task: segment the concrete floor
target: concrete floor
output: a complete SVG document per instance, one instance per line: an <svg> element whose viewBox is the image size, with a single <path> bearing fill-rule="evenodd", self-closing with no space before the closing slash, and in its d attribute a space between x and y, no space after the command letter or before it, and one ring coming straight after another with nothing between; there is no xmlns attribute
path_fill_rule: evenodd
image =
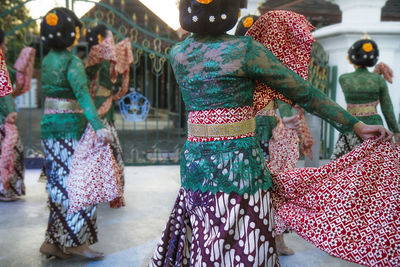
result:
<svg viewBox="0 0 400 267"><path fill-rule="evenodd" d="M50 266L122 266L146 266L160 237L173 204L179 187L179 166L148 166L144 167L126 167L126 194L127 206L117 210L111 209L105 204L100 205L98 213L99 242L92 247L106 253L105 260L90 262L79 258L70 260L47 260L41 256L38 250L43 241L48 215L46 204L45 184L37 182L40 170L27 170L26 175L27 195L18 201L10 203L0 202L0 267ZM295 250L296 254L292 256L280 257L282 267L348 267L361 266L332 257L321 251L292 233L286 235L287 245Z"/></svg>

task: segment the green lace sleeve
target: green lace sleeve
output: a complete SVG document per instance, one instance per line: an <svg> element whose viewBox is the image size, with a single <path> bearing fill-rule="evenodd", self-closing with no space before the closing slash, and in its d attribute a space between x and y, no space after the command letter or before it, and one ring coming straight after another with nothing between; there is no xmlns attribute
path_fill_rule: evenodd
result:
<svg viewBox="0 0 400 267"><path fill-rule="evenodd" d="M7 95L5 96L0 98L0 116L3 118L7 117L9 114L16 111L13 97L11 95Z"/></svg>
<svg viewBox="0 0 400 267"><path fill-rule="evenodd" d="M278 100L276 100L277 105L279 112L281 118L287 117L291 117L293 114L291 105L288 104L282 101Z"/></svg>
<svg viewBox="0 0 400 267"><path fill-rule="evenodd" d="M341 107L322 92L296 74L296 73L288 69L267 49L259 43L250 39L246 53L245 60L245 70L250 77L263 82L269 86L275 89L302 107L309 112L329 122L337 129L342 132L348 132L353 131L353 125L359 121L353 116Z"/></svg>
<svg viewBox="0 0 400 267"><path fill-rule="evenodd" d="M105 127L99 118L93 102L89 94L88 85L85 69L81 60L75 57L73 57L68 68L67 77L69 83L78 101L84 112L85 117L86 117L96 132L99 128L100 129Z"/></svg>
<svg viewBox="0 0 400 267"><path fill-rule="evenodd" d="M390 96L389 94L387 85L384 79L380 77L380 101L381 109L386 121L388 126L390 130L396 133L400 132L398 127L393 109L393 107Z"/></svg>

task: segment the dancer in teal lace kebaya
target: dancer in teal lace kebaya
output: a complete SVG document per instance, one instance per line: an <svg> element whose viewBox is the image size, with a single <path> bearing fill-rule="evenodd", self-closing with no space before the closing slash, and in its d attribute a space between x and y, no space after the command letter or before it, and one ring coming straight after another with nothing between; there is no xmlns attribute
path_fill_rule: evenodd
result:
<svg viewBox="0 0 400 267"><path fill-rule="evenodd" d="M381 117L377 112L376 106L380 103L381 109L390 130L395 133L396 143L400 143L400 131L395 116L387 85L383 77L375 73L371 73L367 68L375 65L379 56L379 51L377 45L373 40L367 39L362 39L354 43L348 50L348 56L349 60L355 67L355 72L343 74L338 78L343 91L347 105L347 110L364 123L372 125L383 125L383 121ZM353 132L340 134L333 153L330 159L336 160L349 152L357 146L361 144L363 140Z"/></svg>
<svg viewBox="0 0 400 267"><path fill-rule="evenodd" d="M111 133L105 129L103 124L97 115L95 107L89 94L87 78L82 61L67 49L77 42L82 24L73 12L64 8L55 8L47 13L41 24L41 37L45 45L52 49L42 61L42 91L44 98L44 113L41 123L41 134L42 144L45 155L45 170L47 178L46 188L49 195L48 201L50 212L45 239L39 251L46 255L67 258L73 255L79 255L88 258L98 258L104 255L89 248L90 244L97 243L96 206L90 206L76 213L68 214L68 202L67 181L70 168L71 157L89 121L95 131L98 138L108 142L112 140Z"/></svg>
<svg viewBox="0 0 400 267"><path fill-rule="evenodd" d="M381 139L391 134L379 126L366 126L310 84L284 66L270 51L250 37L238 37L225 34L236 22L240 6L245 7L244 1L221 0L207 1L196 1L182 0L180 4L180 19L182 28L195 33L171 49L170 60L188 112L188 141L183 145L180 163L181 167L181 188L160 242L154 253L149 266L280 266L275 246L273 216L270 192L272 185L271 178L261 148L255 137L255 127L253 94L257 80L275 89L310 112L328 120L338 129L344 132L354 129L364 137L369 137L382 131Z"/></svg>

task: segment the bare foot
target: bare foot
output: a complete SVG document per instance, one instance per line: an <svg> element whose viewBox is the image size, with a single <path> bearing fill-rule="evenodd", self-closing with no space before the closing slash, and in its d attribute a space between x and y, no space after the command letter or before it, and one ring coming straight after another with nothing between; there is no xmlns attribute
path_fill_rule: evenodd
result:
<svg viewBox="0 0 400 267"><path fill-rule="evenodd" d="M62 259L68 259L73 257L74 256L63 253L61 249L57 246L56 245L45 242L44 241L39 250L41 253L45 255L49 258L54 256L55 257Z"/></svg>
<svg viewBox="0 0 400 267"><path fill-rule="evenodd" d="M283 234L276 236L276 248L279 255L286 256L295 254L293 250L287 247L284 241Z"/></svg>
<svg viewBox="0 0 400 267"><path fill-rule="evenodd" d="M69 247L65 248L65 251L66 253L75 255L82 256L89 259L100 259L104 257L104 253L93 250L86 244L76 247Z"/></svg>

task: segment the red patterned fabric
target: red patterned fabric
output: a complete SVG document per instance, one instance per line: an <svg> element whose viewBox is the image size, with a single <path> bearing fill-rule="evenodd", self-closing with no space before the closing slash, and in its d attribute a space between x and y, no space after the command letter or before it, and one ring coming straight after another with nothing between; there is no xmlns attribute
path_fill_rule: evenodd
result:
<svg viewBox="0 0 400 267"><path fill-rule="evenodd" d="M5 59L5 57L1 49L0 50L0 97L10 94L11 94L13 90L11 81L9 75Z"/></svg>
<svg viewBox="0 0 400 267"><path fill-rule="evenodd" d="M297 131L300 141L300 153L308 157L312 160L313 158L313 154L312 147L314 143L314 140L307 124L303 109L297 106L296 107L297 111L298 110L300 125L299 123L299 128Z"/></svg>
<svg viewBox="0 0 400 267"><path fill-rule="evenodd" d="M377 64L374 69L373 72L381 75L385 78L384 79L390 83L392 83L393 76L393 72L391 68L386 64L382 62L381 62Z"/></svg>
<svg viewBox="0 0 400 267"><path fill-rule="evenodd" d="M34 66L34 62L36 50L30 47L24 47L19 55L19 56L14 65L14 67L17 71L16 78L16 86L15 90L14 95L17 96L21 95L29 91L31 86L31 81L33 74Z"/></svg>
<svg viewBox="0 0 400 267"><path fill-rule="evenodd" d="M110 60L110 78L112 83L117 82L118 74L122 74L122 82L120 90L115 94L104 101L102 105L98 110L99 117L101 117L108 112L111 107L113 101L118 100L126 94L129 88L129 81L130 65L134 61L130 39L126 38L114 46L113 38L109 38L91 48L86 66L87 67L97 64L105 60ZM92 97L96 91L98 80L97 73L95 77L91 82L90 87Z"/></svg>
<svg viewBox="0 0 400 267"><path fill-rule="evenodd" d="M304 79L308 79L308 68L311 50L314 39L311 32L314 28L307 20L304 16L291 11L278 10L268 12L261 16L247 32L246 35L251 36L257 41L261 43L268 49L290 69L294 71ZM286 97L262 83L257 83L256 90L254 96L254 100L256 111L263 108L269 99L278 99L286 102L292 104Z"/></svg>
<svg viewBox="0 0 400 267"><path fill-rule="evenodd" d="M1 144L0 170L1 180L4 189L9 190L10 188L10 181L14 174L14 149L18 139L18 131L16 125L13 123L6 123L4 124L5 136Z"/></svg>
<svg viewBox="0 0 400 267"><path fill-rule="evenodd" d="M252 106L243 106L245 107L229 108L221 108L213 109L198 111L192 111L188 113L188 123L199 124L219 124L234 123L246 120L252 119L254 116L254 110ZM245 135L234 136L224 137L196 137L188 134L188 140L194 142L205 142L227 140L231 140L249 137L254 136L256 132L251 132Z"/></svg>
<svg viewBox="0 0 400 267"><path fill-rule="evenodd" d="M302 237L331 255L350 261L369 266L400 266L400 146L385 142L378 142L371 140L367 140L348 154L329 164L318 168L299 168L291 171L279 173L279 177L273 176L274 183L285 199L280 209L276 211L278 216L282 217L288 225Z"/></svg>
<svg viewBox="0 0 400 267"><path fill-rule="evenodd" d="M75 150L71 160L71 167L67 182L67 189L69 201L69 206L68 213L72 214L86 207L100 203L113 201L110 205L114 207L124 206L122 191L121 172L111 150L110 146L97 141L96 134L89 124Z"/></svg>

